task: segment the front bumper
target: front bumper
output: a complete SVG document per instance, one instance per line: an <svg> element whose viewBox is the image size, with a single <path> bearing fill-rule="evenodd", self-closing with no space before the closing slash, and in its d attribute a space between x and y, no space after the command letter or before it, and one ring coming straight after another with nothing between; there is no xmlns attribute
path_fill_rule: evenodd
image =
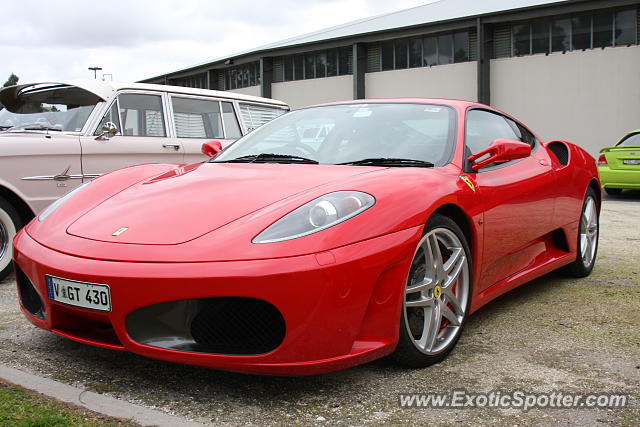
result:
<svg viewBox="0 0 640 427"><path fill-rule="evenodd" d="M401 304L404 285L414 251L422 232L419 226L325 252L295 257L247 261L198 263L141 263L115 262L76 257L44 247L22 230L14 241L14 260L18 269L28 278L43 302L43 319L34 316L20 303L25 316L35 325L76 341L117 350L126 350L152 358L219 369L277 375L302 375L317 374L341 369L367 362L391 353L397 344ZM266 354L246 355L211 354L161 348L136 342L127 331L126 316L140 308L171 301L215 297L244 297L265 301L277 308L284 318L286 333L280 345ZM47 298L45 274L78 281L107 284L111 288L112 312L102 312L61 304Z"/></svg>
<svg viewBox="0 0 640 427"><path fill-rule="evenodd" d="M640 169L636 170L612 169L607 166L598 166L598 170L603 188L635 189L640 189Z"/></svg>

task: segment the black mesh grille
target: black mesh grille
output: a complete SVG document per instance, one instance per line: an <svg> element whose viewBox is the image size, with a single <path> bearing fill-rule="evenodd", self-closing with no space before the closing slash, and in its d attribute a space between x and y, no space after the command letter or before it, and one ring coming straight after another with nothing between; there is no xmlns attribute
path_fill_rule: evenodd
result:
<svg viewBox="0 0 640 427"><path fill-rule="evenodd" d="M263 354L271 351L278 347L285 337L285 322L279 311L272 305L265 301L251 298L233 297L221 297L202 300L203 305L191 323L191 334L198 345L202 347L200 351L211 353L243 355L258 354Z"/></svg>
<svg viewBox="0 0 640 427"><path fill-rule="evenodd" d="M21 304L27 311L35 317L42 319L44 319L44 310L43 303L38 293L37 293L30 280L18 266L14 262L16 273L16 280L18 285Z"/></svg>

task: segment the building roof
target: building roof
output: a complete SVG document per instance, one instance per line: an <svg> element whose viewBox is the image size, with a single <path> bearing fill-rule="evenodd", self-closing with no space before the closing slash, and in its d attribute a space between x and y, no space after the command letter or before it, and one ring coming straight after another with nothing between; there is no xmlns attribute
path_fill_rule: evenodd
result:
<svg viewBox="0 0 640 427"><path fill-rule="evenodd" d="M295 46L345 38L361 35L405 28L415 26L432 24L469 18L539 6L568 2L568 0L430 0L427 4L358 20L264 45L248 50L218 58L160 75L155 78L170 74L178 73L209 64L249 54ZM144 79L149 81L155 77Z"/></svg>

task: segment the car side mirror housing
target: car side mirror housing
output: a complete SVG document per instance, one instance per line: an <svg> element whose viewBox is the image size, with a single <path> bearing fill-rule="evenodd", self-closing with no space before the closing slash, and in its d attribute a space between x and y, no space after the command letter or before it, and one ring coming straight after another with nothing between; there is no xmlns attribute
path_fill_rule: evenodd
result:
<svg viewBox="0 0 640 427"><path fill-rule="evenodd" d="M114 122L106 122L102 127L98 136L94 139L99 140L107 140L114 136L118 133L118 129Z"/></svg>
<svg viewBox="0 0 640 427"><path fill-rule="evenodd" d="M218 140L213 140L203 143L203 144L201 149L202 153L212 158L216 156L222 151L222 145L220 141Z"/></svg>
<svg viewBox="0 0 640 427"><path fill-rule="evenodd" d="M470 164L473 171L477 171L491 164L498 162L504 162L518 159L525 158L531 155L532 148L529 144L519 141L507 139L495 139L488 148L470 156L467 159Z"/></svg>

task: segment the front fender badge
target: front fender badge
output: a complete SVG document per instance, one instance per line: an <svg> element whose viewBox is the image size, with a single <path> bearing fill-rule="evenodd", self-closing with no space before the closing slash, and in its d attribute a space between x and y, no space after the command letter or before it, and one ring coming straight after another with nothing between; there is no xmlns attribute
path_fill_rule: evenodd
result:
<svg viewBox="0 0 640 427"><path fill-rule="evenodd" d="M476 188L474 184L470 178L466 176L460 176L460 179L467 184L467 185L474 193L476 190Z"/></svg>
<svg viewBox="0 0 640 427"><path fill-rule="evenodd" d="M119 236L128 230L128 227L123 227L115 231L112 235L113 236Z"/></svg>

